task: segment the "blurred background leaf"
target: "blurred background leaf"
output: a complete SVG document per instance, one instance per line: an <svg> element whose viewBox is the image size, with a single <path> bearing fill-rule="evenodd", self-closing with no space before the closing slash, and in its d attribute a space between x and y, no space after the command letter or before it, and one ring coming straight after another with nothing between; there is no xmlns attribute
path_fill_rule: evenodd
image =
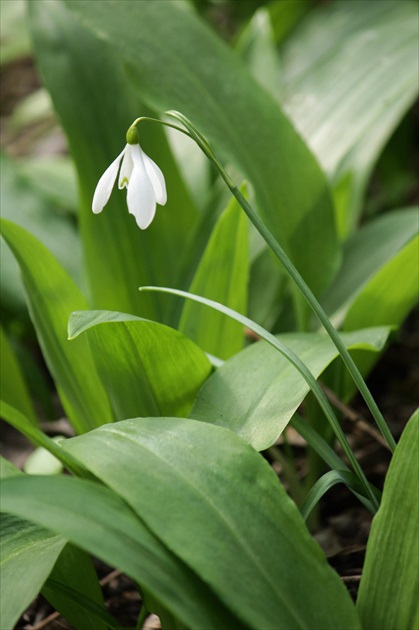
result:
<svg viewBox="0 0 419 630"><path fill-rule="evenodd" d="M77 216L78 210L78 195L76 175L74 164L70 156L59 155L54 157L32 158L28 158L20 160L21 170L26 179L29 180L33 187L39 190L42 195L57 207L57 211Z"/></svg>
<svg viewBox="0 0 419 630"><path fill-rule="evenodd" d="M18 58L28 54L31 50L30 38L25 19L25 12L26 4L25 0L2 0L1 10L0 33L1 66L13 61Z"/></svg>
<svg viewBox="0 0 419 630"><path fill-rule="evenodd" d="M331 3L310 12L281 50L281 63L282 101L287 112L314 152L329 177L335 191L337 223L340 235L344 237L353 231L362 212L366 186L374 165L384 146L416 98L418 90L418 8L414 2L390 0L383 2L370 2L362 0L355 3L346 1Z"/></svg>

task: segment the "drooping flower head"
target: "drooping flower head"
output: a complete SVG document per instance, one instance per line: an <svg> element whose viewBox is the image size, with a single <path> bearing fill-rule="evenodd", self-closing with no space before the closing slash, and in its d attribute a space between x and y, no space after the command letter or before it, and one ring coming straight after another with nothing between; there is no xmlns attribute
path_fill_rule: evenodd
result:
<svg viewBox="0 0 419 630"><path fill-rule="evenodd" d="M165 180L160 168L144 153L139 144L139 138L137 128L133 125L127 132L127 144L123 150L102 175L97 185L92 202L92 209L95 214L100 213L109 200L120 167L118 183L118 189L127 188L127 204L129 213L133 214L140 229L145 229L152 223L156 210L156 204L165 205L167 198Z"/></svg>

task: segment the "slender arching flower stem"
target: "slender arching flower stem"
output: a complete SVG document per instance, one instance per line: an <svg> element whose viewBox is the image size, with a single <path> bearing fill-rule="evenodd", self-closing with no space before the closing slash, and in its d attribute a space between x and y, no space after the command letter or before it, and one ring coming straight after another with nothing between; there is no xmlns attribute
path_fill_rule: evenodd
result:
<svg viewBox="0 0 419 630"><path fill-rule="evenodd" d="M194 127L190 121L180 113L175 111L170 111L165 113L183 124L184 129L170 123L146 117L139 118L132 124L135 125L143 120L153 121L176 129L192 138L216 168L232 193L248 217L277 257L281 262L284 268L293 281L320 321L339 352L342 359L353 379L359 391L363 397L377 425L387 442L391 450L395 451L396 443L374 399L361 374L333 325L315 296L291 261L286 253L231 179L205 139Z"/></svg>
<svg viewBox="0 0 419 630"><path fill-rule="evenodd" d="M391 450L394 451L396 444L387 424L360 372L341 339L338 333L330 321L325 312L304 280L292 263L285 252L273 236L253 210L238 188L234 185L230 189L249 218L275 254L279 259L287 272L301 292L324 327L326 331L338 350L341 357L371 412L376 422L378 427L386 440Z"/></svg>

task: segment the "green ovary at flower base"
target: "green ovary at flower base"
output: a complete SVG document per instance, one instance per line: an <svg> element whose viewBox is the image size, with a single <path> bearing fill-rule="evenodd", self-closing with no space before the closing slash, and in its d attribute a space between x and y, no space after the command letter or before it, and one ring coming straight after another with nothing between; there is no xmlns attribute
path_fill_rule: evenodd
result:
<svg viewBox="0 0 419 630"><path fill-rule="evenodd" d="M137 129L133 126L127 131L127 144L123 150L102 175L97 185L92 202L92 209L95 214L100 213L109 200L119 169L118 189L127 188L127 204L129 213L133 214L140 229L146 229L151 223L156 213L156 204L165 205L167 198L165 180L160 168L153 161L140 147Z"/></svg>

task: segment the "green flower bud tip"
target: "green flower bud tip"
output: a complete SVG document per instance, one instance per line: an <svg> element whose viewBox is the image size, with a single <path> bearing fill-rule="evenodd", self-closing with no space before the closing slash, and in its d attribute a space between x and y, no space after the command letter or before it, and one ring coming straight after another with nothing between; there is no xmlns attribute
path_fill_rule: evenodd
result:
<svg viewBox="0 0 419 630"><path fill-rule="evenodd" d="M133 124L128 130L126 136L126 140L128 144L132 145L139 144L139 136L137 128Z"/></svg>

